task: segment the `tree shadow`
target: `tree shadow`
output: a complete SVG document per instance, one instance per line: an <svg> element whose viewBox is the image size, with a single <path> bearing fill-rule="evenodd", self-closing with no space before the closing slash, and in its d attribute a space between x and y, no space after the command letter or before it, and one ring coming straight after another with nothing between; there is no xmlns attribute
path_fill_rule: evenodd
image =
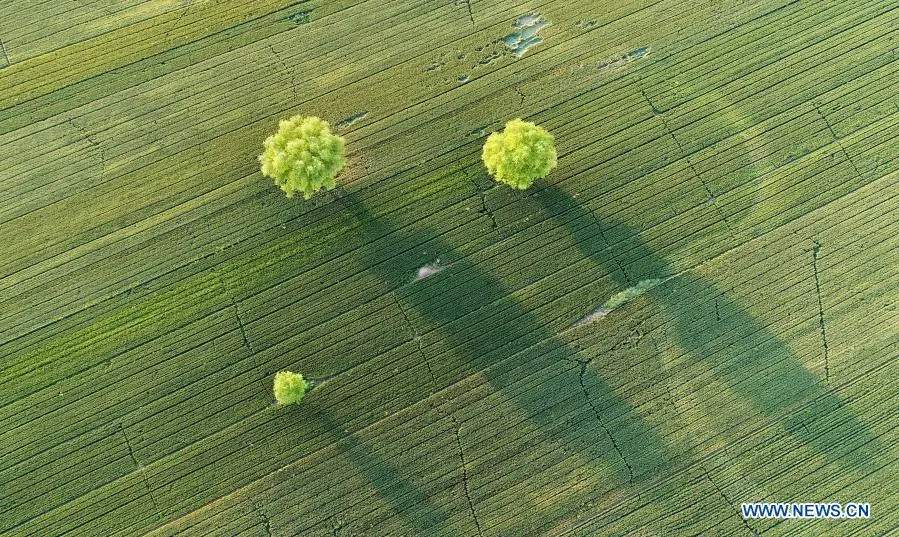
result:
<svg viewBox="0 0 899 537"><path fill-rule="evenodd" d="M383 252L362 255L361 264L395 292L404 287L409 290L402 300L407 308L429 326L434 327L441 341L453 350L439 354L444 359L433 368L446 374L433 377L436 391L460 377L452 371L460 369L483 375L494 392L499 392L525 414L538 431L531 444L545 443L587 461L594 474L606 476L606 489L594 491L597 496L626 484L645 480L670 463L674 456L661 436L612 386L585 365L586 359L579 356L579 350L559 337L509 293L499 280L461 256L434 231L400 228L372 215L355 193L347 193L337 200L351 211L369 233L379 237L389 236L399 251L384 262ZM436 252L453 263L437 274L409 285L417 271ZM582 418L571 423L557 417L557 413L548 409L557 403L570 413L575 406ZM427 523L441 525L442 517L434 513ZM542 519L539 524L549 528L555 521ZM509 367L495 367L500 363L507 360ZM526 387L520 383L530 376Z"/></svg>
<svg viewBox="0 0 899 537"><path fill-rule="evenodd" d="M354 434L347 434L343 427L328 417L327 413L318 409L311 403L305 403L309 418L319 422L323 427L323 431L341 451L342 455L351 461L369 483L373 485L394 511L399 516L420 535L429 535L430 529L448 526L453 514L447 509L432 502L428 495L413 484L406 476L407 472L393 464L377 453L368 445Z"/></svg>
<svg viewBox="0 0 899 537"><path fill-rule="evenodd" d="M830 389L826 384L810 373L783 342L761 321L731 300L711 283L687 271L676 277L677 293L654 293L653 299L670 312L671 334L678 346L695 357L736 392L770 420L781 423L790 434L825 457L827 462L863 472L875 470L876 437ZM548 186L532 195L549 215L567 228L581 248L582 254L611 272L623 289L643 278L665 278L675 274L666 262L642 241L638 232L618 221L585 208L558 186ZM578 228L570 225L580 217L592 217L597 225ZM624 267L616 258L621 252L634 262ZM602 232L615 229L614 239L607 242ZM598 236L603 246L595 247Z"/></svg>
<svg viewBox="0 0 899 537"><path fill-rule="evenodd" d="M670 463L675 456L662 437L609 383L587 367L579 349L557 336L512 296L499 280L461 256L434 231L398 227L372 215L354 192L336 198L374 237L389 237L398 249L397 255L363 254L360 262L398 295L402 292L404 305L435 330L453 351L440 354L455 362L434 364L437 371L448 374L434 376L435 390L452 383L453 366L482 373L494 391L503 393L527 414L539 432L535 443L548 443L579 454L594 468L607 473L609 489L645 480ZM768 327L702 278L684 272L675 281L683 293L653 296L671 315L670 333L678 346L695 357L773 423L781 423L790 435L824 456L828 462L862 471L872 470L876 438L843 403L802 364ZM551 217L565 227L585 257L606 268L621 288L632 285L637 276L661 278L674 275L670 266L644 243L637 232L622 223L594 213L554 185L531 194ZM356 438L342 438L357 465L403 518L421 535L447 528L451 515L403 478L403 470L383 461ZM576 394L596 419L575 424L561 423L549 409L557 394ZM438 254L451 263L444 271L408 285L418 269ZM700 321L708 311L684 303L684 295L697 305L715 304L724 315L713 323ZM540 384L523 390L520 380L537 374ZM338 432L340 426L318 412L318 418ZM616 257L624 251L632 262L624 267ZM596 226L575 226L585 218L594 219ZM614 244L601 231L614 229ZM509 359L509 368L495 366ZM546 528L555 521L543 520Z"/></svg>

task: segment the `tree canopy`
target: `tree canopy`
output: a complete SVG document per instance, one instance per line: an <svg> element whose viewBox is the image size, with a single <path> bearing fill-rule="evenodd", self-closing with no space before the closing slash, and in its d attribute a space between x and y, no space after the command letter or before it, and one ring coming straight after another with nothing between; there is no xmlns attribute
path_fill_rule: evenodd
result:
<svg viewBox="0 0 899 537"><path fill-rule="evenodd" d="M275 376L273 390L276 401L281 405L297 404L312 387L312 383L304 379L302 374L286 371L280 371Z"/></svg>
<svg viewBox="0 0 899 537"><path fill-rule="evenodd" d="M557 165L557 153L554 147L554 138L547 130L531 122L527 122L520 119L514 119L506 123L504 131L491 133L483 146L482 158L489 172L496 180L518 189L527 189L538 179L546 176Z"/></svg>
<svg viewBox="0 0 899 537"><path fill-rule="evenodd" d="M304 199L309 199L314 193L323 188L330 190L336 186L336 176L345 166L344 149L345 142L342 137L332 134L328 123L317 117L306 117L298 115L279 122L278 131L264 140L264 152L259 157L262 173L273 180L285 193L288 198L292 198L295 192L302 192Z"/></svg>

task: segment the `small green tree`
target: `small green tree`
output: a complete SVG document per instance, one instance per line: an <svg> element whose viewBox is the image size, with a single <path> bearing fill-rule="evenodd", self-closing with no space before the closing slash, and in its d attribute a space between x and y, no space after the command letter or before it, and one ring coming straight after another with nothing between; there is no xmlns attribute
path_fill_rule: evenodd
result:
<svg viewBox="0 0 899 537"><path fill-rule="evenodd" d="M527 189L538 179L546 176L557 165L557 153L553 144L554 138L547 130L531 122L526 122L520 119L514 119L506 123L504 131L491 133L483 147L482 158L489 172L497 180L518 189Z"/></svg>
<svg viewBox="0 0 899 537"><path fill-rule="evenodd" d="M297 404L312 387L312 383L304 379L301 374L288 371L280 371L275 374L273 390L276 401L281 405Z"/></svg>
<svg viewBox="0 0 899 537"><path fill-rule="evenodd" d="M294 116L286 120L280 120L278 131L264 141L264 152L259 157L262 173L273 180L286 194L287 198L292 198L295 192L303 192L304 199L308 199L321 188L332 189L336 184L336 175L344 166L344 139L331 133L327 122L317 117Z"/></svg>

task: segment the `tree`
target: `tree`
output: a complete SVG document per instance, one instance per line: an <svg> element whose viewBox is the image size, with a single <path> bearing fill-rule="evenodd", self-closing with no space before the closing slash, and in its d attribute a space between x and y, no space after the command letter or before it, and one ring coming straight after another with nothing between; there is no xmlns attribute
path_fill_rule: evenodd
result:
<svg viewBox="0 0 899 537"><path fill-rule="evenodd" d="M304 117L299 115L279 122L279 130L264 141L264 152L259 157L262 173L273 180L286 194L287 198L292 198L295 192L302 192L305 199L309 199L313 194L322 188L330 190L336 186L335 176L344 166L344 139L331 133L327 122L317 117Z"/></svg>
<svg viewBox="0 0 899 537"><path fill-rule="evenodd" d="M513 119L507 123L503 132L494 132L488 138L483 146L482 158L490 174L499 181L521 190L531 187L536 179L545 177L557 164L557 153L553 144L554 138L547 130L531 122L526 122L520 119Z"/></svg>
<svg viewBox="0 0 899 537"><path fill-rule="evenodd" d="M301 374L288 371L280 371L275 374L273 390L276 401L281 405L297 404L312 387L312 383L304 379Z"/></svg>

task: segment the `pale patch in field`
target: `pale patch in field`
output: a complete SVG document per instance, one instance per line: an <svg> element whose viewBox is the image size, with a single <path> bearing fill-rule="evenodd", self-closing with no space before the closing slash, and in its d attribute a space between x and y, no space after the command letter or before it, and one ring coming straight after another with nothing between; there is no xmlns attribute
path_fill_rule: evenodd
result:
<svg viewBox="0 0 899 537"><path fill-rule="evenodd" d="M650 47L640 47L630 51L619 56L600 63L597 65L598 69L609 69L609 70L618 68L626 64L643 58L650 53Z"/></svg>
<svg viewBox="0 0 899 537"><path fill-rule="evenodd" d="M287 17L287 19L299 25L302 24L308 24L311 20L311 10L305 10L293 14Z"/></svg>
<svg viewBox="0 0 899 537"><path fill-rule="evenodd" d="M551 24L537 12L520 16L513 25L518 31L508 35L503 38L503 42L515 57L522 57L528 49L542 42L543 38L536 34L543 29Z"/></svg>
<svg viewBox="0 0 899 537"><path fill-rule="evenodd" d="M335 124L335 130L341 130L346 128L364 119L368 115L368 111L362 111L342 120Z"/></svg>
<svg viewBox="0 0 899 537"><path fill-rule="evenodd" d="M419 268L416 274L414 281L419 281L434 275L442 271L445 267L439 265L440 261L438 258L433 264L425 265Z"/></svg>
<svg viewBox="0 0 899 537"><path fill-rule="evenodd" d="M591 323L596 321L606 316L611 310L604 307L601 307L586 316L576 322L574 326L578 326Z"/></svg>
<svg viewBox="0 0 899 537"><path fill-rule="evenodd" d="M588 324L603 318L615 309L629 302L673 278L675 276L671 276L666 278L657 278L642 280L635 285L613 295L601 306L575 323L576 326Z"/></svg>

